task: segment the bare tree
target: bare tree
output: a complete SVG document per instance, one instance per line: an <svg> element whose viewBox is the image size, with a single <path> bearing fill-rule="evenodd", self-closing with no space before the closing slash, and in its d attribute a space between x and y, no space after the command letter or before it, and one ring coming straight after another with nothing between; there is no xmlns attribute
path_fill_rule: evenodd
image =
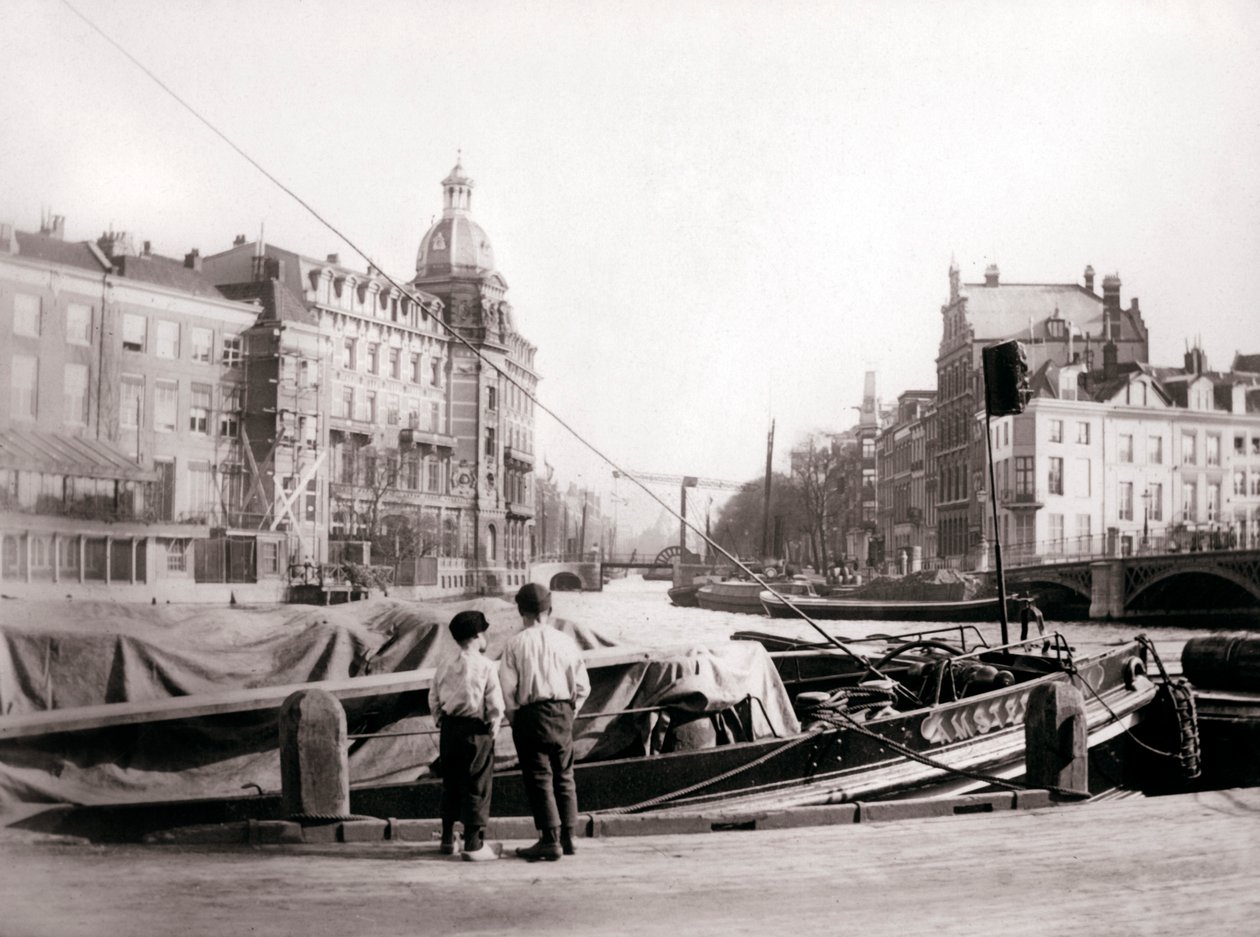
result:
<svg viewBox="0 0 1260 937"><path fill-rule="evenodd" d="M822 571L829 567L829 553L841 507L842 474L836 449L829 440L820 445L812 436L807 445L792 452L792 483L799 496L803 525L803 529L815 569Z"/></svg>

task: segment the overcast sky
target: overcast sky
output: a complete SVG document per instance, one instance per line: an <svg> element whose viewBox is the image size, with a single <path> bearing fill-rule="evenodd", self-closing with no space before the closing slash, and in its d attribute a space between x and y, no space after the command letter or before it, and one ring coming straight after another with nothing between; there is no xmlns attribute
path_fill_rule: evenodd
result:
<svg viewBox="0 0 1260 937"><path fill-rule="evenodd" d="M995 261L1007 282L1079 282L1085 265L1121 274L1123 303L1139 295L1156 363L1179 363L1185 338L1200 335L1213 365L1227 366L1235 350L1260 350L1260 3L883 2L877 3L601 2L488 4L464 2L72 2L399 277L412 273L419 240L440 208L440 184L461 149L475 188L472 213L488 232L522 332L537 345L542 398L626 468L742 479L760 474L768 419L778 419L779 461L803 431L850 426L866 369L878 370L881 395L933 385L950 255L973 282ZM168 255L217 252L265 223L268 241L315 256L348 249L208 132L57 0L5 0L0 80L0 218L34 230L45 207L67 216L67 237L93 239L111 224ZM539 444L561 476L605 488L610 474L540 416Z"/></svg>

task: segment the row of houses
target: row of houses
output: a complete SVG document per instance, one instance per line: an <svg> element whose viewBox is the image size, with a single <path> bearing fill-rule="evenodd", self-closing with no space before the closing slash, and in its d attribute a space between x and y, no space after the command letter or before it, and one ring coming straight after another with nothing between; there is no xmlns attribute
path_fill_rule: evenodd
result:
<svg viewBox="0 0 1260 937"><path fill-rule="evenodd" d="M902 392L894 408L879 407L870 374L861 422L848 433L847 489L870 498L859 504L850 496L842 522L846 553L856 561L895 571L931 567L984 568L990 561L994 533L989 488L998 496L997 524L1006 555L1025 560L1157 550L1260 545L1260 355L1237 354L1228 370L1212 370L1201 347L1188 348L1180 368L1149 364L1149 338L1136 297L1122 307L1118 274L1103 278L1099 295L1091 266L1079 284L1002 284L997 266L989 266L983 283L961 283L957 265L950 265L948 302L943 305L936 388ZM1013 338L1022 342L1029 357L1031 398L1024 413L993 419L991 426L994 478L990 482L984 416L983 347Z"/></svg>
<svg viewBox="0 0 1260 937"><path fill-rule="evenodd" d="M421 240L414 274L396 282L374 269L352 268L332 253L321 260L241 235L221 253L166 258L112 230L95 241L66 241L64 218L48 215L37 233L0 225L0 381L10 392L0 399L0 581L6 594L108 588L114 596L281 599L294 569L316 577L328 563L384 567L395 584L437 594L506 590L523 582L534 544L534 346L518 331L488 237L471 216L472 182L459 163L442 182L443 211Z"/></svg>

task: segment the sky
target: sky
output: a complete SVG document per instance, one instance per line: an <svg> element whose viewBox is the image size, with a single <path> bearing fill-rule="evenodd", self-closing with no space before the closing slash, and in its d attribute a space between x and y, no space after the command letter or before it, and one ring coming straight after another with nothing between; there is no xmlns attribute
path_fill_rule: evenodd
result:
<svg viewBox="0 0 1260 937"><path fill-rule="evenodd" d="M440 210L441 182L459 153L475 184L472 215L487 230L522 333L536 345L541 399L623 469L744 480L761 475L769 420L776 420L776 464L805 433L851 426L867 369L887 401L904 389L932 387L951 257L971 282L997 262L1004 282L1081 282L1085 265L1121 275L1123 303L1140 296L1155 364L1180 364L1185 341L1200 339L1214 367L1260 345L1260 4L1249 2L738 2L373 2L71 0L237 144L400 278L412 273L419 241ZM69 239L93 239L112 226L168 255L225 250L239 233L318 257L351 250L186 112L58 0L6 0L0 70L0 219L34 231L44 209L65 215ZM560 478L607 492L612 471L549 418L539 415L536 446Z"/></svg>

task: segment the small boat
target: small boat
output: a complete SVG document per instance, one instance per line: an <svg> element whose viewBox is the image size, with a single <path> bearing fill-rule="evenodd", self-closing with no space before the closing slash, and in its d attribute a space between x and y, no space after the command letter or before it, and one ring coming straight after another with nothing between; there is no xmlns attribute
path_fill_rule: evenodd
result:
<svg viewBox="0 0 1260 937"><path fill-rule="evenodd" d="M579 715L577 782L582 810L588 813L719 808L726 814L803 805L910 796L951 795L993 787L1016 787L1025 772L1025 715L1036 687L1067 682L1083 691L1085 730L1090 747L1107 745L1112 759L1156 695L1156 687L1145 675L1146 644L1137 641L1078 656L1061 636L1004 646L968 645L968 627L960 627L843 645L797 642L773 653L759 640L730 641L706 654L695 649L632 653L610 648L588 654L588 667L598 688ZM14 826L104 840L132 840L171 827L284 818L282 798L276 790L245 795L54 806L18 821ZM351 784L350 805L354 814L402 818L437 818L442 784L411 748L412 780ZM402 754L399 736L432 736L432 721L421 711L403 721L380 723L364 734L362 722L353 737ZM495 772L493 812L497 817L530 815L529 803L519 770L510 765ZM766 641L782 648L785 638Z"/></svg>
<svg viewBox="0 0 1260 937"><path fill-rule="evenodd" d="M697 591L698 606L708 610L760 615L766 614L761 597L764 586L757 581L730 580L703 585ZM774 588L782 594L791 596L794 602L797 597L817 597L817 592L809 582L792 580L774 584Z"/></svg>
<svg viewBox="0 0 1260 937"><path fill-rule="evenodd" d="M807 616L816 620L868 620L962 622L992 622L998 618L999 602L996 597L958 601L914 600L878 600L832 596L803 595L791 597L792 604ZM799 614L771 592L763 590L758 593L758 600L767 615L774 618L797 618ZM1008 610L1018 613L1014 604L1008 601Z"/></svg>

